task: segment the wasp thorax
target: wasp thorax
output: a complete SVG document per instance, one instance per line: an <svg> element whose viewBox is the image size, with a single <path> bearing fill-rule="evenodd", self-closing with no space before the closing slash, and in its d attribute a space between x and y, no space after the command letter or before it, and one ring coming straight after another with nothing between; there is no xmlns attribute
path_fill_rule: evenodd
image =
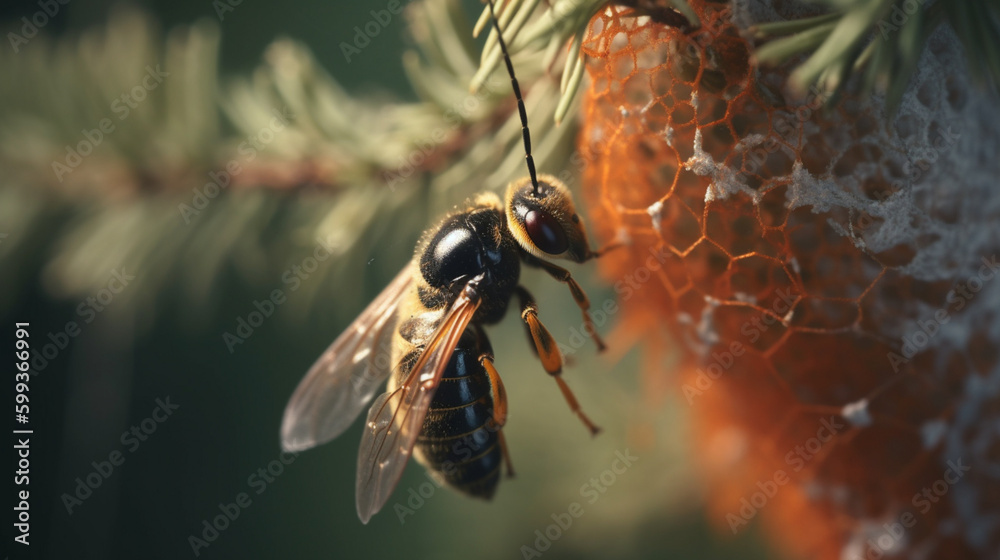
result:
<svg viewBox="0 0 1000 560"><path fill-rule="evenodd" d="M539 258L564 258L581 263L591 257L591 253L582 221L576 211L569 189L553 176L543 174L538 176L538 186L537 193L529 177L511 183L506 194L506 210L509 228L520 246L528 253Z"/></svg>

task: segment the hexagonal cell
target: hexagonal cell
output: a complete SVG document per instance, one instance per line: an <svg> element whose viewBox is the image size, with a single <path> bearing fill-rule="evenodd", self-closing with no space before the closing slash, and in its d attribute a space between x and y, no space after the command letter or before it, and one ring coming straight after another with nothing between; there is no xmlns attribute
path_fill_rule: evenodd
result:
<svg viewBox="0 0 1000 560"><path fill-rule="evenodd" d="M800 265L802 283L808 295L830 298L857 298L867 289L883 270L883 266L854 245L847 237L839 234L826 220L827 216L813 214L810 207L800 207L790 212L785 234L792 254Z"/></svg>
<svg viewBox="0 0 1000 560"><path fill-rule="evenodd" d="M868 396L882 384L895 375L888 356L893 349L868 337L852 332L829 334L797 331L793 330L772 355L772 362L779 375L786 379L801 402L811 404L842 406ZM832 357L839 357L835 362Z"/></svg>
<svg viewBox="0 0 1000 560"><path fill-rule="evenodd" d="M730 103L731 122L737 137L741 139L753 134L762 135L770 134L771 130L769 114L749 94L735 99Z"/></svg>
<svg viewBox="0 0 1000 560"><path fill-rule="evenodd" d="M763 232L757 219L756 207L750 199L742 195L736 195L724 200L710 202L706 216L705 233L706 237L731 251L734 256L739 256L755 253L771 256L777 256L780 250L763 238Z"/></svg>
<svg viewBox="0 0 1000 560"><path fill-rule="evenodd" d="M670 94L674 83L674 79L669 72L660 70L650 72L650 84L651 92L654 96L659 97L666 96Z"/></svg>
<svg viewBox="0 0 1000 560"><path fill-rule="evenodd" d="M720 97L714 96L707 96L698 98L698 105L696 118L699 126L703 126L712 123L714 123L725 117L728 106L728 102Z"/></svg>
<svg viewBox="0 0 1000 560"><path fill-rule="evenodd" d="M962 110L968 101L968 92L965 86L959 83L954 74L949 74L945 82L947 93L947 100L950 106L956 111Z"/></svg>
<svg viewBox="0 0 1000 560"><path fill-rule="evenodd" d="M794 284L780 261L762 256L752 256L734 259L730 267L730 285L733 298L748 298L757 306L770 311L779 316L785 315L798 299L804 295Z"/></svg>
<svg viewBox="0 0 1000 560"><path fill-rule="evenodd" d="M692 121L685 124L681 124L673 123L671 131L671 144L676 148L682 159L682 161L686 162L695 155L695 147L694 138L697 132L696 124Z"/></svg>
<svg viewBox="0 0 1000 560"><path fill-rule="evenodd" d="M762 178L767 179L779 177L786 177L791 174L794 163L798 157L789 147L782 144L777 144L773 146L773 150L768 153L765 161L759 173Z"/></svg>
<svg viewBox="0 0 1000 560"><path fill-rule="evenodd" d="M661 160L649 174L649 179L651 184L662 187L656 192L661 192L665 194L669 193L675 183L679 171L679 167L677 163L668 158L664 162L662 157Z"/></svg>
<svg viewBox="0 0 1000 560"><path fill-rule="evenodd" d="M910 305L907 300L908 295L905 288L900 289L910 279L898 271L890 269L886 271L878 281L865 295L859 302L862 315L860 327L866 332L877 333L883 336L899 338L903 333L903 326L911 323L917 320L915 306Z"/></svg>
<svg viewBox="0 0 1000 560"><path fill-rule="evenodd" d="M666 254L658 253L656 257L662 257L661 269L660 271L665 280L672 289L679 292L691 286L692 283L688 275L684 261L681 257L671 252Z"/></svg>
<svg viewBox="0 0 1000 560"><path fill-rule="evenodd" d="M953 385L939 383L921 374L914 375L900 368L901 377L883 390L880 396L871 400L868 409L871 415L896 423L912 426L915 430L928 429L923 426L947 413L951 399L951 389L961 389L963 382L957 379ZM938 438L928 431L927 435L927 449L936 447L939 442Z"/></svg>
<svg viewBox="0 0 1000 560"><path fill-rule="evenodd" d="M726 81L732 83L739 82L745 79L747 74L750 70L748 44L744 38L734 34L721 34L712 41L709 47L710 60L716 63L722 60L726 61L722 68L726 74Z"/></svg>
<svg viewBox="0 0 1000 560"><path fill-rule="evenodd" d="M670 120L675 127L689 123L694 119L695 113L694 109L689 102L684 101L682 102L677 102L670 113Z"/></svg>
<svg viewBox="0 0 1000 560"><path fill-rule="evenodd" d="M792 408L779 431L773 435L773 444L782 458L786 468L791 476L801 473L801 477L811 478L819 468L824 459L832 453L836 447L841 446L850 441L851 425L838 415L833 413L822 413L799 405Z"/></svg>
<svg viewBox="0 0 1000 560"><path fill-rule="evenodd" d="M832 448L816 468L816 479L833 481L852 490L841 507L851 515L876 519L891 512L887 510L888 504L901 503L909 505L915 492L919 492L920 488L910 489L911 480L904 483L907 491L901 493L906 499L898 500L899 476L911 468L920 458L920 441L915 431L891 425L876 424L854 433L849 445L838 445Z"/></svg>
<svg viewBox="0 0 1000 560"><path fill-rule="evenodd" d="M657 69L662 65L669 55L669 46L664 42L656 42L652 42L640 45L632 45L636 50L635 54L638 69Z"/></svg>
<svg viewBox="0 0 1000 560"><path fill-rule="evenodd" d="M766 227L778 227L784 224L789 211L788 209L787 194L788 186L783 184L770 188L762 194L757 206L758 215L762 223Z"/></svg>
<svg viewBox="0 0 1000 560"><path fill-rule="evenodd" d="M685 257L685 262L689 270L689 274L697 289L703 293L721 299L726 299L728 295L728 284L726 276L730 261L729 256L715 244L703 239L697 243Z"/></svg>
<svg viewBox="0 0 1000 560"><path fill-rule="evenodd" d="M613 55L613 60L611 64L612 74L614 81L620 86L628 77L632 75L635 70L635 62L631 52L621 50L620 54Z"/></svg>
<svg viewBox="0 0 1000 560"><path fill-rule="evenodd" d="M648 173L649 162L662 160L667 161L677 161L678 157L677 152L660 137L659 141L652 139L643 139L639 136L631 138L629 142L623 142L613 147L613 152L606 157L635 158L637 154L644 154L648 158L643 165L630 166L626 169L622 169L615 178L616 183L629 186L629 188L622 188L616 197L614 206L645 212L648 206L657 200L650 196L647 191L657 191L664 195L672 185L661 180L651 183Z"/></svg>
<svg viewBox="0 0 1000 560"><path fill-rule="evenodd" d="M671 55L668 59L671 63L671 73L680 81L686 84L693 84L697 76L702 64L702 53L700 47L693 37L682 36L684 37L678 37L670 43L671 51Z"/></svg>
<svg viewBox="0 0 1000 560"><path fill-rule="evenodd" d="M963 201L958 197L944 195L937 189L918 189L915 194L915 199L918 206L926 211L931 219L947 224L956 224L962 214L962 205Z"/></svg>
<svg viewBox="0 0 1000 560"><path fill-rule="evenodd" d="M676 196L669 196L661 202L659 207L660 227L663 238L680 252L684 252L698 241L702 237L700 218ZM656 219L654 215L654 224Z"/></svg>
<svg viewBox="0 0 1000 560"><path fill-rule="evenodd" d="M669 124L669 117L667 101L660 99L651 105L647 111L643 114L643 118L649 130L653 133L658 135L665 134Z"/></svg>
<svg viewBox="0 0 1000 560"><path fill-rule="evenodd" d="M799 157L805 170L815 176L822 176L826 174L830 168L835 152L827 144L822 134L818 133L808 137L805 142Z"/></svg>
<svg viewBox="0 0 1000 560"><path fill-rule="evenodd" d="M701 78L699 81L700 91L715 94L720 94L726 89L727 85L726 79L723 72L709 68L705 68L702 72Z"/></svg>
<svg viewBox="0 0 1000 560"><path fill-rule="evenodd" d="M671 87L671 95L679 102L683 100L690 100L692 91L693 91L690 84L684 82L675 75Z"/></svg>
<svg viewBox="0 0 1000 560"><path fill-rule="evenodd" d="M707 304L703 293L696 289L689 289L679 294L677 298L677 311L686 315L696 322L700 321L703 312Z"/></svg>
<svg viewBox="0 0 1000 560"><path fill-rule="evenodd" d="M725 417L750 433L760 434L773 433L784 412L792 409L798 405L793 395L788 392L780 378L775 375L767 360L757 352L738 341L724 341L709 349L705 358L697 367L708 377L716 376L715 382L704 392L706 402L715 399L714 393L723 393L726 406Z"/></svg>
<svg viewBox="0 0 1000 560"><path fill-rule="evenodd" d="M722 303L714 310L712 315L713 325L721 340L738 342L744 346L761 353L769 351L786 333L786 329L777 317L761 308L743 304L730 304Z"/></svg>
<svg viewBox="0 0 1000 560"><path fill-rule="evenodd" d="M859 304L855 301L836 300L816 297L804 297L796 308L790 324L794 327L803 327L817 329L840 329L847 328L856 323L860 316Z"/></svg>
<svg viewBox="0 0 1000 560"><path fill-rule="evenodd" d="M874 254L874 258L883 265L887 267L901 267L909 264L916 255L917 251L914 247L907 243L900 243L888 249Z"/></svg>
<svg viewBox="0 0 1000 560"><path fill-rule="evenodd" d="M856 234L867 240L882 227L885 221L884 218L872 215L866 212L862 211L852 215L850 221L850 226Z"/></svg>
<svg viewBox="0 0 1000 560"><path fill-rule="evenodd" d="M624 96L624 100L634 107L639 108L646 106L652 99L652 95L650 89L650 79L649 75L643 72L636 72L627 79L622 85Z"/></svg>
<svg viewBox="0 0 1000 560"><path fill-rule="evenodd" d="M723 122L710 126L703 130L702 143L702 149L712 157L716 161L724 161L731 154L735 141L728 124Z"/></svg>
<svg viewBox="0 0 1000 560"><path fill-rule="evenodd" d="M833 166L832 170L834 177L845 177L853 175L861 164L877 162L882 158L882 150L877 146L869 144L854 144L843 153Z"/></svg>
<svg viewBox="0 0 1000 560"><path fill-rule="evenodd" d="M705 207L705 192L709 182L708 178L700 176L690 170L682 167L679 172L677 182L674 191L674 196L679 197L681 201L697 215L702 217Z"/></svg>

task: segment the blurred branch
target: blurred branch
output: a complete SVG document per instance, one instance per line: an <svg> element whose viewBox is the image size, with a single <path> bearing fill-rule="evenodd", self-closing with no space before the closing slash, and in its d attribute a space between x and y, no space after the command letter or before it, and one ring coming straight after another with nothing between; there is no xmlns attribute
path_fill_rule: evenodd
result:
<svg viewBox="0 0 1000 560"><path fill-rule="evenodd" d="M560 86L560 100L554 113L555 122L560 124L568 114L584 73L583 56L581 52L582 42L592 18L609 3L605 0L554 0L546 3L546 8L535 16L540 0L509 0L497 6L497 16L512 58L521 52L544 51L540 67L544 69L552 66L561 50L568 46ZM480 58L479 69L471 81L471 91L478 91L484 81L500 64L502 56L495 29L491 27L488 7L484 9L473 31L477 34L489 26L490 30ZM686 0L628 0L620 3L634 7L636 15L673 14L669 21L679 24L684 22L696 26L699 19Z"/></svg>
<svg viewBox="0 0 1000 560"><path fill-rule="evenodd" d="M973 73L995 90L1000 83L1000 5L990 0L970 0L961 2L897 0L823 0L830 12L823 15L788 21L761 23L749 29L756 38L768 41L756 50L756 59L762 63L780 63L801 55L810 54L791 74L791 83L802 91L815 84L830 94L828 103L835 103L853 77L857 77L860 93L867 94L875 90L884 91L889 110L893 112L899 103L931 34L944 22L949 22L964 45Z"/></svg>
<svg viewBox="0 0 1000 560"><path fill-rule="evenodd" d="M0 52L0 71L9 78L0 87L0 163L6 171L0 187L0 268L14 272L0 278L0 306L9 307L19 295L39 287L50 297L78 301L103 287L112 269L123 268L138 277L134 288L120 295L146 326L164 313L192 323L208 322L235 282L264 294L282 285L284 274L322 245L334 256L300 288L294 302L281 307L286 317L337 309L342 297L364 297L364 277L376 270L379 278L391 276L409 259L418 234L438 212L483 189L500 190L525 171L519 126L507 76L486 79L479 93L466 90L478 66L469 18L457 0L425 0L406 8L415 49L404 54L405 67L421 100L399 103L385 93L354 98L318 64L306 47L287 38L273 43L255 72L220 83L217 66L219 31L211 21L173 30L163 38L150 18L134 12L118 12L104 28L56 41L39 36L18 56ZM547 117L556 110L555 84L537 69L526 68L522 76L536 141L535 157L540 169L555 173L565 170L575 133L574 126L555 127Z"/></svg>

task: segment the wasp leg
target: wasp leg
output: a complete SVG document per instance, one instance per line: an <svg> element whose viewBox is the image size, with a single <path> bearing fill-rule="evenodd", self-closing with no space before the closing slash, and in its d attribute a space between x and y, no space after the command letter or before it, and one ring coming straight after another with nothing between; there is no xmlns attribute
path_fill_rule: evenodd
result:
<svg viewBox="0 0 1000 560"><path fill-rule="evenodd" d="M476 331L482 353L479 357L479 361L486 371L489 379L493 396L494 407L491 420L492 424L491 428L497 431L498 439L507 469L508 477L513 477L515 473L502 429L506 422L507 416L507 395L502 381L494 365L494 354L490 343L483 330L477 324Z"/></svg>
<svg viewBox="0 0 1000 560"><path fill-rule="evenodd" d="M516 291L521 303L521 316L527 327L534 344L535 349L545 369L555 380L572 412L577 415L594 436L601 430L587 416L582 410L577 400L569 387L560 375L562 360L558 346L550 333L539 320L537 316L537 306L533 298L525 288L518 286Z"/></svg>
<svg viewBox="0 0 1000 560"><path fill-rule="evenodd" d="M589 312L590 304L588 297L578 283L572 277L569 271L563 268L548 262L539 259L538 262L541 267L554 278L563 283L567 284L578 306L582 311L584 322L584 329L594 342L599 352L605 351L606 346L597 331Z"/></svg>
<svg viewBox="0 0 1000 560"><path fill-rule="evenodd" d="M597 250L591 250L585 259L588 260L598 258L611 251L619 248L625 245L623 242L615 240L610 242L606 245Z"/></svg>
<svg viewBox="0 0 1000 560"><path fill-rule="evenodd" d="M490 353L481 355L480 360L487 372L494 397L494 408L492 421L494 426L497 431L498 439L506 466L508 478L515 475L511 459L502 428L505 425L507 413L507 396L501 379L493 364L493 355Z"/></svg>
<svg viewBox="0 0 1000 560"><path fill-rule="evenodd" d="M558 375L562 368L562 357L557 344L551 334L539 320L537 314L537 304L529 292L523 286L517 286L515 290L521 304L521 317L524 322L535 353L539 358L546 372L552 375Z"/></svg>

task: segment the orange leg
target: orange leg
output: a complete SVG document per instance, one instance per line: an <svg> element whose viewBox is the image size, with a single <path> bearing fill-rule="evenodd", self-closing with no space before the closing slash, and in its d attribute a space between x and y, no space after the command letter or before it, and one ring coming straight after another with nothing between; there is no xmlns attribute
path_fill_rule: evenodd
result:
<svg viewBox="0 0 1000 560"><path fill-rule="evenodd" d="M505 389L501 379L493 363L494 358L492 354L485 353L478 358L488 375L493 395L494 406L492 420L497 427L501 428L505 425L507 416L507 397Z"/></svg>
<svg viewBox="0 0 1000 560"><path fill-rule="evenodd" d="M619 248L625 245L620 241L612 241L603 247L595 251L590 251L587 257L587 260L598 258L611 251Z"/></svg>
<svg viewBox="0 0 1000 560"><path fill-rule="evenodd" d="M507 471L507 476L510 478L514 478L515 474L508 448L506 442L504 434L502 430L498 430L497 434L499 442L504 459Z"/></svg>
<svg viewBox="0 0 1000 560"><path fill-rule="evenodd" d="M592 339L600 352L605 350L606 346L597 331L589 312L590 304L589 299L579 284L572 277L569 271L563 268L539 259L537 261L540 266L555 279L563 283L567 284L578 306L581 310L583 315L585 330Z"/></svg>
<svg viewBox="0 0 1000 560"><path fill-rule="evenodd" d="M506 466L508 478L514 476L513 466L502 429L506 422L508 409L507 396L503 383L494 365L494 356L489 342L481 328L477 328L477 334L480 340L480 346L483 353L479 358L480 363L486 371L490 382L494 406L491 420L492 428L496 430L499 442Z"/></svg>
<svg viewBox="0 0 1000 560"><path fill-rule="evenodd" d="M569 387L559 374L554 377L565 399L570 407L571 411L575 413L590 431L592 435L598 434L601 429L592 422L589 418L582 410L577 400Z"/></svg>
<svg viewBox="0 0 1000 560"><path fill-rule="evenodd" d="M537 317L537 306L529 291L518 285L517 293L521 302L521 315L527 327L534 344L534 348L545 369L556 381L572 412L576 414L594 436L601 430L587 416L582 410L577 400L569 387L561 377L562 357L555 340Z"/></svg>

